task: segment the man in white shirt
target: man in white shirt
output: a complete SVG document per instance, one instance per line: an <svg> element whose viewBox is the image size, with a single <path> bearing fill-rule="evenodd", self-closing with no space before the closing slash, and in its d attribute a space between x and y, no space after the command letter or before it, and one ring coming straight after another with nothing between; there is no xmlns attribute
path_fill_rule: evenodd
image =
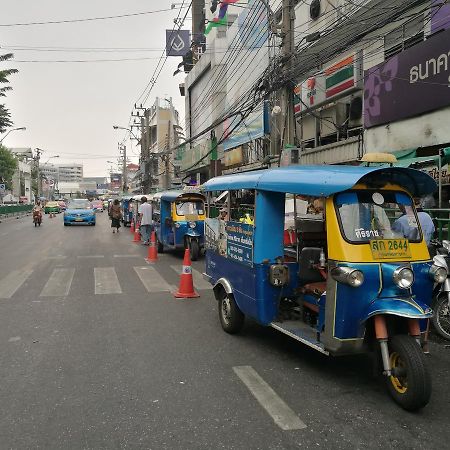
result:
<svg viewBox="0 0 450 450"><path fill-rule="evenodd" d="M149 245L150 238L150 234L153 228L152 211L152 205L146 201L148 200L144 195L141 199L141 204L138 211L140 220L140 230L143 241L143 245Z"/></svg>

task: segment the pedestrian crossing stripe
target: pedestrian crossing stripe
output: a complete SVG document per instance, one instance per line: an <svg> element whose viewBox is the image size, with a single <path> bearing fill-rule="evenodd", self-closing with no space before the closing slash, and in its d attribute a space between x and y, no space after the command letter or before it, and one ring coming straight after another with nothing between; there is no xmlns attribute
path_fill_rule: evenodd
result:
<svg viewBox="0 0 450 450"><path fill-rule="evenodd" d="M42 289L39 295L40 298L50 297L63 298L76 293L76 268L56 267L50 274L47 280L42 279ZM171 292L175 289L174 285L178 284L178 279L173 278L173 284L166 280L163 275L159 273L157 266L132 267L137 282L138 279L147 293L154 293ZM93 295L104 295L121 294L125 293L122 288L115 267L96 267L94 270L94 276ZM15 270L0 279L0 299L9 299L15 296L24 283L30 279L35 271L32 270ZM186 273L192 273L195 287L196 290L207 290L211 289L211 285L204 280L200 272L189 266L171 265L170 267L176 274L179 278L181 272ZM82 287L85 288L85 282Z"/></svg>

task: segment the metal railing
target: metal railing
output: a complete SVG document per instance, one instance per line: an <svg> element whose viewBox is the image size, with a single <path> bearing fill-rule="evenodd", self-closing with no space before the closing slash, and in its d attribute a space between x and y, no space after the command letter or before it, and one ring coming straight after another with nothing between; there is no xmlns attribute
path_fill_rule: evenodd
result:
<svg viewBox="0 0 450 450"><path fill-rule="evenodd" d="M0 217L7 217L16 215L16 216L25 214L31 212L33 208L33 205L19 205L15 204L13 205L0 205Z"/></svg>

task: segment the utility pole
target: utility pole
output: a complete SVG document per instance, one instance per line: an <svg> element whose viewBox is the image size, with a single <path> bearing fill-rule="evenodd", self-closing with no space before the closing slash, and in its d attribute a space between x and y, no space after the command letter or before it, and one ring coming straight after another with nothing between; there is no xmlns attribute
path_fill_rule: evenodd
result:
<svg viewBox="0 0 450 450"><path fill-rule="evenodd" d="M122 173L123 189L123 193L127 193L128 191L128 186L127 167L127 156L126 145L122 145L121 149L122 151L123 164L122 167Z"/></svg>
<svg viewBox="0 0 450 450"><path fill-rule="evenodd" d="M40 170L40 156L42 152L42 150L38 148L36 148L36 154L35 158L37 170L37 193L38 199L40 198L42 190L42 180Z"/></svg>
<svg viewBox="0 0 450 450"><path fill-rule="evenodd" d="M282 23L281 27L282 37L282 48L281 52L283 60L283 70L288 71L292 68L292 58L295 49L294 32L295 19L294 4L294 0L282 0ZM294 106L294 95L291 83L286 83L286 86L282 89L281 98L282 113L285 117L283 138L281 151L288 145L295 145L295 129Z"/></svg>

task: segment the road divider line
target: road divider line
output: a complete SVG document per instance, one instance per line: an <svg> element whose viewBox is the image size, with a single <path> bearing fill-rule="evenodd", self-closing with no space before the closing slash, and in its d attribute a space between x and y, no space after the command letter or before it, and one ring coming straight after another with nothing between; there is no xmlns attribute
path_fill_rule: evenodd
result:
<svg viewBox="0 0 450 450"><path fill-rule="evenodd" d="M104 258L104 255L80 255L82 256L77 256L77 258L82 259L91 259Z"/></svg>
<svg viewBox="0 0 450 450"><path fill-rule="evenodd" d="M53 271L45 286L40 294L40 297L63 297L68 296L75 272L75 268L57 268L53 270Z"/></svg>
<svg viewBox="0 0 450 450"><path fill-rule="evenodd" d="M305 429L306 425L295 413L276 393L260 376L251 366L237 366L232 368L236 374L249 390L252 394L280 428L285 431Z"/></svg>
<svg viewBox="0 0 450 450"><path fill-rule="evenodd" d="M157 271L154 267L150 266L143 267L133 267L143 285L149 293L153 292L157 292L172 291L171 287Z"/></svg>
<svg viewBox="0 0 450 450"><path fill-rule="evenodd" d="M114 258L142 258L142 255L138 254L126 254L122 255L113 255Z"/></svg>
<svg viewBox="0 0 450 450"><path fill-rule="evenodd" d="M209 283L204 280L202 274L198 271L196 269L192 269L192 272L194 284L195 289L200 290L208 290L212 289L212 287ZM181 274L182 269L182 265L171 265L170 267L179 275Z"/></svg>
<svg viewBox="0 0 450 450"><path fill-rule="evenodd" d="M112 294L121 294L122 290L114 267L108 267L98 268L94 268L95 290L95 295Z"/></svg>
<svg viewBox="0 0 450 450"><path fill-rule="evenodd" d="M12 297L15 293L23 284L33 272L32 270L16 270L11 272L4 278L0 282L0 299L8 299Z"/></svg>

